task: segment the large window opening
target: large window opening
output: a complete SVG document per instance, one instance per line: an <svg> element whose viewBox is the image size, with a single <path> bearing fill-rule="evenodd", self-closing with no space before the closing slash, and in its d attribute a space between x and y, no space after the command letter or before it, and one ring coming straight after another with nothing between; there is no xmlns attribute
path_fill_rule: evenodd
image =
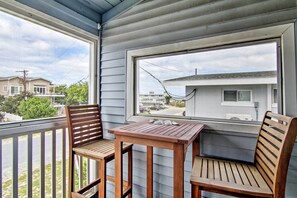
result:
<svg viewBox="0 0 297 198"><path fill-rule="evenodd" d="M89 42L84 39L76 38L43 26L0 11L0 64L0 122L7 122L60 116L64 115L64 105L75 105L88 103L89 98L90 67L91 48L93 45L91 41Z"/></svg>
<svg viewBox="0 0 297 198"><path fill-rule="evenodd" d="M224 46L217 48L210 48L163 55L144 57L138 57L136 60L136 83L137 91L135 95L135 107L137 115L164 116L180 116L238 120L253 121L260 121L267 110L278 112L278 100L277 95L279 87L279 56L279 40L266 40L261 41Z"/></svg>

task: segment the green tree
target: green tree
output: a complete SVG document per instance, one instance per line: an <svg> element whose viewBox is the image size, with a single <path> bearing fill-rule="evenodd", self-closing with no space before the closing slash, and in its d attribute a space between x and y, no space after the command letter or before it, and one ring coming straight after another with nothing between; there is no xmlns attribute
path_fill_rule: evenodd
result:
<svg viewBox="0 0 297 198"><path fill-rule="evenodd" d="M54 88L55 92L56 93L61 94L65 94L67 90L67 85L60 85L58 86L57 86Z"/></svg>
<svg viewBox="0 0 297 198"><path fill-rule="evenodd" d="M172 96L166 95L165 98L165 103L168 105L170 103L171 97Z"/></svg>
<svg viewBox="0 0 297 198"><path fill-rule="evenodd" d="M67 85L61 85L56 87L55 86L54 93L59 94L64 94L66 97L67 88L68 90ZM64 97L56 97L55 100L56 103L61 104L65 104L66 102L66 98Z"/></svg>
<svg viewBox="0 0 297 198"><path fill-rule="evenodd" d="M88 83L86 82L80 82L82 83L78 83L70 85L66 92L66 105L74 105L83 103L87 103L88 101Z"/></svg>
<svg viewBox="0 0 297 198"><path fill-rule="evenodd" d="M0 95L0 105L2 105L4 103L5 99L6 98L2 95Z"/></svg>
<svg viewBox="0 0 297 198"><path fill-rule="evenodd" d="M25 99L21 96L19 95L17 96L13 96L6 98L2 104L1 103L0 110L4 112L13 114L18 115L18 107L21 101Z"/></svg>
<svg viewBox="0 0 297 198"><path fill-rule="evenodd" d="M45 98L35 97L31 97L26 101L22 100L18 108L19 113L23 118L24 119L31 119L40 118L53 117L57 115L57 110L55 107L51 106L51 103L49 99Z"/></svg>
<svg viewBox="0 0 297 198"><path fill-rule="evenodd" d="M11 96L7 98L6 97L2 103L0 101L0 111L17 115L19 115L18 108L18 107L20 104L24 99L24 94L18 94L20 95ZM32 96L32 94L27 94L27 99L31 98Z"/></svg>

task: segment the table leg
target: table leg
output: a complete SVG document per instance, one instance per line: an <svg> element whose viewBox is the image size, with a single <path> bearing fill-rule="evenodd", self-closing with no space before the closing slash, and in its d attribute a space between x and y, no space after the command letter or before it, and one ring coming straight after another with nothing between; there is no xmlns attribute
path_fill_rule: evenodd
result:
<svg viewBox="0 0 297 198"><path fill-rule="evenodd" d="M115 198L122 198L123 190L123 173L122 169L123 165L122 150L122 141L118 138L120 137L116 137L115 140Z"/></svg>
<svg viewBox="0 0 297 198"><path fill-rule="evenodd" d="M192 164L193 166L195 156L200 156L200 135L202 134L199 134L197 138L193 141L192 146Z"/></svg>
<svg viewBox="0 0 297 198"><path fill-rule="evenodd" d="M184 154L184 145L182 144L175 144L174 147L174 198L183 198L184 196Z"/></svg>
<svg viewBox="0 0 297 198"><path fill-rule="evenodd" d="M200 132L197 138L193 141L192 146L192 165L193 167L194 163L195 156L200 156L200 140L201 132ZM191 196L192 198L195 197L201 197L201 192L198 187L199 186L191 185L192 187Z"/></svg>
<svg viewBox="0 0 297 198"><path fill-rule="evenodd" d="M131 193L128 196L128 198L132 198L132 191L133 187L132 189L133 183L132 181L133 177L133 153L132 148L129 152L128 150L128 185L131 189Z"/></svg>
<svg viewBox="0 0 297 198"><path fill-rule="evenodd" d="M151 146L147 146L147 198L152 198L153 196L153 147Z"/></svg>

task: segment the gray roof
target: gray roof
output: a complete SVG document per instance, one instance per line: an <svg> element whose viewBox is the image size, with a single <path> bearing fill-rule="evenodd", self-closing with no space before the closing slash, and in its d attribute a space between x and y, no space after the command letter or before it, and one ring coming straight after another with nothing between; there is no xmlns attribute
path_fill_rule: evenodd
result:
<svg viewBox="0 0 297 198"><path fill-rule="evenodd" d="M51 81L40 77L27 77L28 82L29 81L38 80L43 80L47 81L51 83ZM9 76L7 77L0 77L0 81L9 80L16 78L19 78L19 76Z"/></svg>
<svg viewBox="0 0 297 198"><path fill-rule="evenodd" d="M166 80L164 82L184 81L193 80L210 80L229 79L241 79L250 78L263 78L276 77L276 71L259 71L257 72L250 72L232 73L228 73L214 74L210 74L194 75L177 78Z"/></svg>

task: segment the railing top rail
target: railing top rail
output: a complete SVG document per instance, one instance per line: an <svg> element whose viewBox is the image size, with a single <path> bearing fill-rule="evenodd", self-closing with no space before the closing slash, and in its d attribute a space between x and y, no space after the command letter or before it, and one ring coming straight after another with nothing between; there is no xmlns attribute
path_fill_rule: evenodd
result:
<svg viewBox="0 0 297 198"><path fill-rule="evenodd" d="M57 117L53 118L48 118L31 120L8 123L1 123L0 126L0 138L4 138L16 136L21 135L28 133L36 132L45 131L49 129L56 129L63 128L67 126L65 117Z"/></svg>

